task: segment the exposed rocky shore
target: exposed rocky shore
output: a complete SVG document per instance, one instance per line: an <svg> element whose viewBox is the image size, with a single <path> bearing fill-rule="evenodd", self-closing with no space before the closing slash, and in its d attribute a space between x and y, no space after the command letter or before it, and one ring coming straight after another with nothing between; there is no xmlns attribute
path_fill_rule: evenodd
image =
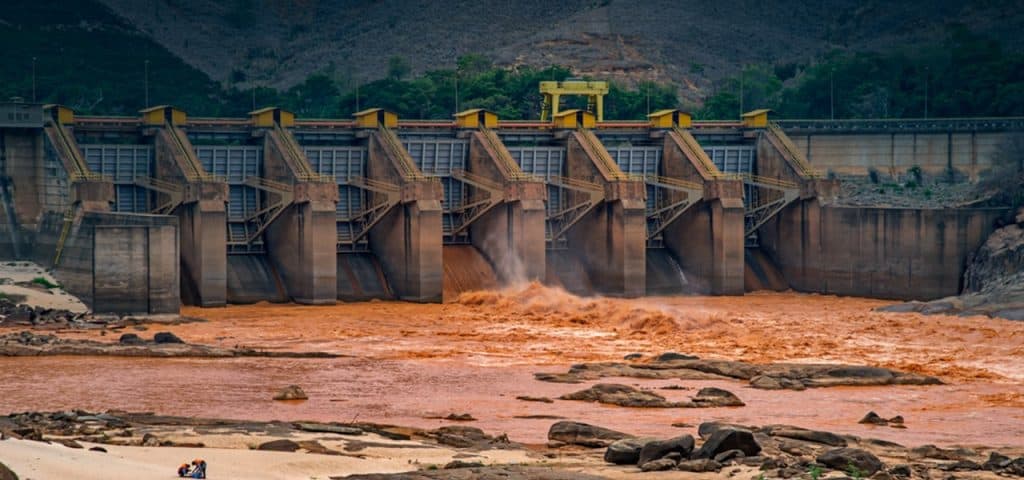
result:
<svg viewBox="0 0 1024 480"><path fill-rule="evenodd" d="M581 422L561 421L550 425L547 446L523 446L502 435L492 435L474 427L448 426L428 430L367 423L260 422L163 416L146 413L66 411L17 413L0 418L0 437L6 441L36 441L67 448L103 453L114 447L228 448L350 458L373 462L378 448L392 456L403 450L421 455L431 452L443 452L444 464L412 464L402 473L339 475L327 478L414 480L499 478L506 479L590 480L640 472L673 471L683 474L703 473L712 478L851 478L870 478L874 480L1024 477L1024 459L1021 449L980 447L968 448L941 448L929 444L912 448L890 442L785 425L749 426L715 422L700 423L696 436L682 435L671 438L643 438ZM517 455L515 465L500 461L503 455ZM230 445L228 439L244 439Z"/></svg>
<svg viewBox="0 0 1024 480"><path fill-rule="evenodd" d="M87 355L98 355L140 357L189 357L212 358L245 357L314 358L335 358L341 355L324 352L269 351L247 348L224 348L213 346L186 343L169 332L157 332L149 341L133 333L122 334L118 342L101 342L92 340L63 338L50 334L37 334L30 331L21 331L0 336L0 356Z"/></svg>
<svg viewBox="0 0 1024 480"><path fill-rule="evenodd" d="M701 359L691 356L675 354L664 354L647 362L604 362L573 365L567 373L536 373L535 378L542 381L564 383L578 383L609 377L622 377L650 379L718 380L727 379L746 380L752 388L771 390L802 390L809 388L844 386L921 385L937 385L942 383L938 378L877 367L835 364L791 364L787 363L757 364L739 361ZM634 392L634 403L655 402L656 398L644 399ZM628 396L630 392L621 391L604 393L609 396L615 393ZM696 397L692 403L701 403Z"/></svg>

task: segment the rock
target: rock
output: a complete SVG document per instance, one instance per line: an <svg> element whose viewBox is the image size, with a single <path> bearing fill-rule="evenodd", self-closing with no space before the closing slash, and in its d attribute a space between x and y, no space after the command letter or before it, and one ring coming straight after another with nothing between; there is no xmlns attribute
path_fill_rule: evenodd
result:
<svg viewBox="0 0 1024 480"><path fill-rule="evenodd" d="M285 439L279 439L260 444L257 448L257 450L266 451L295 452L301 448L299 444L291 440Z"/></svg>
<svg viewBox="0 0 1024 480"><path fill-rule="evenodd" d="M644 463L640 467L641 471L645 472L673 470L678 465L674 460L662 458L664 459L654 460Z"/></svg>
<svg viewBox="0 0 1024 480"><path fill-rule="evenodd" d="M470 461L454 460L443 467L444 470L458 469L465 468L477 468L485 466L482 462L476 461Z"/></svg>
<svg viewBox="0 0 1024 480"><path fill-rule="evenodd" d="M637 465L639 461L641 449L653 439L639 438L625 438L613 442L609 445L604 455L604 461L610 463L618 465Z"/></svg>
<svg viewBox="0 0 1024 480"><path fill-rule="evenodd" d="M522 396L521 396L516 397L517 400L534 402L549 403L554 403L554 400L547 397Z"/></svg>
<svg viewBox="0 0 1024 480"><path fill-rule="evenodd" d="M986 469L992 471L997 471L1005 468L1011 464L1012 459L1009 457L993 451L983 466Z"/></svg>
<svg viewBox="0 0 1024 480"><path fill-rule="evenodd" d="M912 474L912 470L909 465L903 464L898 464L900 465L895 465L891 468L889 470L890 475L898 477L905 477L909 478Z"/></svg>
<svg viewBox="0 0 1024 480"><path fill-rule="evenodd" d="M682 354L674 352L665 352L654 359L654 361L659 362L666 362L678 360L698 360L699 357L690 355Z"/></svg>
<svg viewBox="0 0 1024 480"><path fill-rule="evenodd" d="M748 430L729 428L721 428L714 432L705 442L694 456L697 458L711 459L720 454L729 450L740 450L747 456L754 456L761 452L761 447L754 438L752 433Z"/></svg>
<svg viewBox="0 0 1024 480"><path fill-rule="evenodd" d="M942 460L948 460L953 461L962 460L974 455L974 452L960 449L956 450L939 448L934 445L924 445L910 449L909 458L928 458Z"/></svg>
<svg viewBox="0 0 1024 480"><path fill-rule="evenodd" d="M732 407L745 405L737 396L726 390L712 387L702 388L691 401L701 407Z"/></svg>
<svg viewBox="0 0 1024 480"><path fill-rule="evenodd" d="M142 439L142 446L153 447L160 446L161 442L156 436L151 433L145 433Z"/></svg>
<svg viewBox="0 0 1024 480"><path fill-rule="evenodd" d="M488 443L495 438L488 435L480 429L476 427L464 426L456 426L445 426L429 432L430 436L434 437L438 443L451 446L458 448L468 448L476 446L480 446Z"/></svg>
<svg viewBox="0 0 1024 480"><path fill-rule="evenodd" d="M0 462L0 480L19 480L19 477L11 470L7 466Z"/></svg>
<svg viewBox="0 0 1024 480"><path fill-rule="evenodd" d="M644 356L640 353L633 353L623 356L624 360L637 360L643 357Z"/></svg>
<svg viewBox="0 0 1024 480"><path fill-rule="evenodd" d="M879 425L883 426L888 424L887 420L883 418L873 411L869 411L858 423L865 424Z"/></svg>
<svg viewBox="0 0 1024 480"><path fill-rule="evenodd" d="M154 342L158 344L171 344L169 343L181 344L186 343L171 332L159 332L154 335Z"/></svg>
<svg viewBox="0 0 1024 480"><path fill-rule="evenodd" d="M290 385L283 389L273 397L273 400L281 401L286 400L306 400L309 398L300 387L296 385Z"/></svg>
<svg viewBox="0 0 1024 480"><path fill-rule="evenodd" d="M648 462L661 459L670 453L677 452L683 456L687 456L693 451L695 444L694 438L690 435L685 435L662 441L651 441L644 445L640 451L637 463L642 465Z"/></svg>
<svg viewBox="0 0 1024 480"><path fill-rule="evenodd" d="M665 397L652 392L643 391L626 385L616 384L597 384L587 389L559 397L564 400L579 400L611 404L626 407L637 407L664 408L676 406L676 404L666 401Z"/></svg>
<svg viewBox="0 0 1024 480"><path fill-rule="evenodd" d="M453 421L477 421L471 414L466 413L458 414L452 413L445 417L446 420Z"/></svg>
<svg viewBox="0 0 1024 480"><path fill-rule="evenodd" d="M840 448L827 451L817 457L817 462L830 468L842 471L847 471L848 467L852 466L865 476L870 476L882 469L884 466L880 460L873 454L864 450L853 448Z"/></svg>
<svg viewBox="0 0 1024 480"><path fill-rule="evenodd" d="M779 379L777 378L766 375L759 375L752 378L750 382L751 387L766 390L780 390L784 389Z"/></svg>
<svg viewBox="0 0 1024 480"><path fill-rule="evenodd" d="M102 453L107 453L107 451L105 448L97 446L95 446L90 448L89 447L89 451L101 452Z"/></svg>
<svg viewBox="0 0 1024 480"><path fill-rule="evenodd" d="M552 441L561 442L566 444L577 445L592 448L600 448L609 446L614 441L629 437L627 434L604 428L584 423L569 421L562 421L554 424L550 427L548 434L548 439Z"/></svg>
<svg viewBox="0 0 1024 480"><path fill-rule="evenodd" d="M905 420L901 415L897 415L887 420L891 424L897 424L901 425L904 424Z"/></svg>
<svg viewBox="0 0 1024 480"><path fill-rule="evenodd" d="M737 424L733 424L720 422L703 422L698 427L698 436L703 439L707 439L717 431L723 429L735 429L752 431L753 429L749 427Z"/></svg>
<svg viewBox="0 0 1024 480"><path fill-rule="evenodd" d="M695 459L693 460L685 460L678 463L677 470L696 473L709 472L717 472L721 470L723 466L719 463L711 459Z"/></svg>
<svg viewBox="0 0 1024 480"><path fill-rule="evenodd" d="M136 334L132 333L127 333L120 336L119 343L123 345L141 345L146 344L144 340Z"/></svg>
<svg viewBox="0 0 1024 480"><path fill-rule="evenodd" d="M310 432L331 433L354 436L363 435L364 431L360 428L330 424L314 423L296 423L295 427L301 430Z"/></svg>
<svg viewBox="0 0 1024 480"><path fill-rule="evenodd" d="M952 472L953 471L975 471L984 470L981 464L968 460L960 460L956 462L941 464L936 467L940 470Z"/></svg>
<svg viewBox="0 0 1024 480"><path fill-rule="evenodd" d="M822 444L837 447L843 447L847 446L847 441L842 437L836 434L830 432L809 430L796 427L774 427L767 429L768 436L781 437L809 442Z"/></svg>
<svg viewBox="0 0 1024 480"><path fill-rule="evenodd" d="M1024 457L1019 457L1011 462L1002 472L1008 473L1015 476L1024 477Z"/></svg>
<svg viewBox="0 0 1024 480"><path fill-rule="evenodd" d="M715 456L714 459L715 461L724 465L731 460L738 458L743 458L745 457L744 453L740 450L735 449L723 452Z"/></svg>
<svg viewBox="0 0 1024 480"><path fill-rule="evenodd" d="M55 441L66 447L74 449L83 449L84 447L76 441L71 439L60 439Z"/></svg>

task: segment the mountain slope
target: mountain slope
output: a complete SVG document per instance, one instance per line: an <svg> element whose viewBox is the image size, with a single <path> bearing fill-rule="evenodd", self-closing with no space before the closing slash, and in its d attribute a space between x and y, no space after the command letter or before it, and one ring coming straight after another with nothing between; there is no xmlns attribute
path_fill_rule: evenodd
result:
<svg viewBox="0 0 1024 480"><path fill-rule="evenodd" d="M1017 34L1024 25L1024 12L1018 2L945 0L892 2L877 0L820 0L816 2L733 0L705 2L605 0L601 1L568 0L556 3L534 0L511 2L454 0L443 2L425 0L152 0L101 0L125 19L172 52L216 80L246 86L252 83L280 88L292 86L315 72L326 72L345 83L384 77L390 56L407 58L415 72L453 66L458 55L483 53L502 65L568 65L581 74L631 81L643 79L674 83L689 100L703 99L710 81L735 72L745 63L805 63L831 48L886 49L937 41L952 20L1004 41L1010 49L1024 46L1024 39Z"/></svg>

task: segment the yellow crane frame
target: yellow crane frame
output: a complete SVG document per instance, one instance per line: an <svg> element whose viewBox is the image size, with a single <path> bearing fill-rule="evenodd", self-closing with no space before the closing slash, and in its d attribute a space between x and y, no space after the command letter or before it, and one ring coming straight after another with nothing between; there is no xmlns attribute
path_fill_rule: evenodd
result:
<svg viewBox="0 0 1024 480"><path fill-rule="evenodd" d="M603 121L603 98L609 92L608 82L602 81L568 80L564 81L541 81L539 89L543 97L543 105L541 115L541 121L546 121L550 118L554 118L559 112L560 97L564 95L587 96L588 100L587 110L595 113L597 122Z"/></svg>

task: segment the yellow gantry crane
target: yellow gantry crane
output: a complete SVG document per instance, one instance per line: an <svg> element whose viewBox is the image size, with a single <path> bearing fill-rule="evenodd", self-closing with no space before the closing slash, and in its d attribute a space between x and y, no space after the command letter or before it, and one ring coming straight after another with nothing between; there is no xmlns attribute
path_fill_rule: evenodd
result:
<svg viewBox="0 0 1024 480"><path fill-rule="evenodd" d="M559 112L560 97L564 95L587 96L588 100L587 110L596 114L597 122L603 121L603 98L609 91L608 83L604 81L588 81L576 79L569 79L564 81L540 81L540 92L543 96L543 105L541 115L541 121L546 121L550 118L554 118Z"/></svg>

